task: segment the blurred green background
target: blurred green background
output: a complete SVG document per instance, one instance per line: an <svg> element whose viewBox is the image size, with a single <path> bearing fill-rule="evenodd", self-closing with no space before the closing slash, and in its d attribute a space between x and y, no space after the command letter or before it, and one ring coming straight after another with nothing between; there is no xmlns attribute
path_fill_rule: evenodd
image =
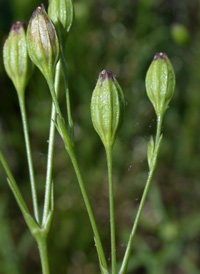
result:
<svg viewBox="0 0 200 274"><path fill-rule="evenodd" d="M196 274L200 273L200 145L200 1L196 0L74 0L76 18L66 46L66 50L69 72L69 78L78 158L106 252L106 257L110 260L108 198L108 189L105 153L102 145L92 126L90 115L90 99L99 71L105 68L114 72L124 92L127 103L125 120L114 148L114 180L117 241L117 255L119 263L123 256L128 238L139 203L147 176L146 146L150 136L155 134L156 118L152 107L146 95L144 82L146 71L156 52L166 52L174 66L177 82L175 95L165 116L163 127L164 136L157 168L138 228L127 273L150 274L172 273L177 274ZM55 192L55 210L52 228L49 239L49 254L52 273L87 274L99 274L97 257L90 225L74 172L61 140L57 133L55 145L54 174ZM0 274L34 274L41 273L40 262L36 245L27 229L21 214L6 181L6 176L0 165ZM4 70L1 53L0 61L0 145L9 163L22 192L31 211L32 207L25 150L20 116L16 93ZM43 202L48 132L51 100L47 86L40 72L36 69L27 89L26 100L31 140L40 206ZM27 23L34 9L42 3L38 0L0 0L0 42L1 50L13 21L22 20ZM65 117L66 113L64 92L61 92L60 101ZM47 9L48 3L43 1Z"/></svg>

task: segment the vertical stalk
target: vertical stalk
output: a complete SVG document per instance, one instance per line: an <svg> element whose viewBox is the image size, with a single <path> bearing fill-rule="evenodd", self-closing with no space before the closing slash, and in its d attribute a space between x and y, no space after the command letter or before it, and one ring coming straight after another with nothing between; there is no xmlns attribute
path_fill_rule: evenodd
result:
<svg viewBox="0 0 200 274"><path fill-rule="evenodd" d="M42 269L42 273L45 274L50 274L49 265L47 249L47 240L45 235L40 235L40 236L36 238L36 239L38 246L41 262Z"/></svg>
<svg viewBox="0 0 200 274"><path fill-rule="evenodd" d="M73 121L71 113L70 98L69 89L68 80L68 76L67 65L65 57L65 48L64 43L61 42L61 59L62 67L64 78L65 87L66 91L66 95L67 113L68 119L69 131L72 142L74 138L74 136Z"/></svg>
<svg viewBox="0 0 200 274"><path fill-rule="evenodd" d="M160 141L161 129L163 117L160 115L158 115L157 118L157 128L156 133L155 148L153 158L153 162L152 167L149 172L145 187L143 193L138 210L136 216L132 229L132 230L130 234L129 239L125 253L122 264L120 269L119 274L125 274L127 269L128 263L130 256L132 245L135 234L140 218L145 202L152 178L154 174L155 169L157 164L157 160L160 146Z"/></svg>
<svg viewBox="0 0 200 274"><path fill-rule="evenodd" d="M74 168L78 181L79 185L84 201L88 214L93 231L95 239L96 245L98 246L97 250L99 251L100 258L102 262L103 267L107 270L108 269L104 253L98 230L93 213L84 185L83 181L75 155L73 150L68 151L68 152Z"/></svg>
<svg viewBox="0 0 200 274"><path fill-rule="evenodd" d="M163 116L159 115L157 117L157 128L156 133L155 146L156 148L156 144L160 143L159 142L159 139L161 134L161 130L163 118Z"/></svg>
<svg viewBox="0 0 200 274"><path fill-rule="evenodd" d="M113 187L113 183L112 164L112 147L110 146L105 148L106 152L107 162L108 173L109 189L109 200L110 218L110 226L111 244L111 249L112 267L112 274L116 274L116 247L115 230L115 226L114 207L114 202Z"/></svg>
<svg viewBox="0 0 200 274"><path fill-rule="evenodd" d="M31 188L32 197L33 203L34 215L37 222L40 223L39 217L39 213L38 204L36 187L35 182L34 171L33 167L31 150L30 145L29 133L25 106L24 93L20 92L18 92L18 97L21 114L22 121L24 134L26 150L28 163L29 172Z"/></svg>
<svg viewBox="0 0 200 274"><path fill-rule="evenodd" d="M44 225L47 219L49 211L51 197L52 181L52 169L53 161L54 149L55 129L55 125L56 113L54 105L54 103L52 103L51 117L50 124L49 140L48 151L47 165L46 180L45 194L44 205L43 217L42 224ZM55 85L55 90L56 96L58 96L59 90L60 79L61 73L61 64L60 60L57 64L56 68L55 77L55 82L54 87Z"/></svg>
<svg viewBox="0 0 200 274"><path fill-rule="evenodd" d="M49 88L52 98L55 109L57 114L61 117L62 117L61 111L59 106L55 90L54 86L54 82L52 78L48 77L50 78L46 78Z"/></svg>
<svg viewBox="0 0 200 274"><path fill-rule="evenodd" d="M91 207L84 185L82 178L76 158L73 148L73 145L71 140L68 135L67 129L64 123L61 125L65 128L60 128L61 131L63 131L59 133L62 134L62 138L73 165L78 181L85 204L91 224L97 245L98 245L98 249L100 253L100 257L102 262L103 267L107 270L108 269L105 257L102 246L97 227ZM57 99L53 83L53 80L50 78L46 78L49 87L56 112L59 116L61 118L63 117L62 116L60 108Z"/></svg>

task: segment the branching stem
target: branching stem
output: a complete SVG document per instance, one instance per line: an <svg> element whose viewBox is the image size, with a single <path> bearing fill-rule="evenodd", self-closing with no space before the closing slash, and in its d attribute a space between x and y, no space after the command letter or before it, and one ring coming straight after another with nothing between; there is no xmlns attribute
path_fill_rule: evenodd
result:
<svg viewBox="0 0 200 274"><path fill-rule="evenodd" d="M156 133L155 148L152 163L153 163L151 168L149 171L148 176L145 187L143 193L138 210L136 216L132 229L132 230L130 234L129 239L125 253L119 274L125 274L127 269L128 263L130 257L132 245L135 234L140 218L145 202L152 178L154 174L157 163L158 154L159 152L161 140L161 130L163 117L162 116L158 116L157 119L157 129Z"/></svg>
<svg viewBox="0 0 200 274"><path fill-rule="evenodd" d="M64 127L65 128L60 128L63 140L64 143L73 165L78 181L81 191L85 204L89 217L97 245L98 245L98 249L101 255L101 258L100 258L104 268L107 270L107 264L105 258L105 257L100 239L97 227L92 210L87 194L82 178L76 158L73 147L72 140L69 138L68 133L64 120L62 120L62 127ZM51 78L47 79L47 83L48 83L52 98L55 108L57 115L59 115L60 119L62 119L62 115L61 112L56 95L53 83L53 81Z"/></svg>
<svg viewBox="0 0 200 274"><path fill-rule="evenodd" d="M52 171L53 161L54 149L55 129L55 125L56 113L54 105L54 103L52 103L51 117L50 124L49 140L48 151L47 163L46 180L45 194L44 207L42 224L44 225L47 219L49 212L50 203L51 199L52 181ZM55 93L58 97L60 80L61 72L61 64L60 60L57 64L56 68L55 77L55 84L54 82L55 88Z"/></svg>

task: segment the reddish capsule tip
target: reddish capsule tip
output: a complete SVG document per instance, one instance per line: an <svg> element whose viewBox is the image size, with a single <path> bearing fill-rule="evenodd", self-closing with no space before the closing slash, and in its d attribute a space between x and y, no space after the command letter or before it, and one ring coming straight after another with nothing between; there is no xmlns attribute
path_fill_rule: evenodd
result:
<svg viewBox="0 0 200 274"><path fill-rule="evenodd" d="M165 61L166 61L167 57L167 55L168 54L164 53L160 52L162 53L156 53L154 57L154 61L158 60L159 58Z"/></svg>
<svg viewBox="0 0 200 274"><path fill-rule="evenodd" d="M38 14L43 14L45 12L45 8L43 4L40 4L42 5L36 8L36 9L32 14L32 18L36 16Z"/></svg>
<svg viewBox="0 0 200 274"><path fill-rule="evenodd" d="M41 9L44 13L45 11L45 9L44 4L41 4Z"/></svg>
<svg viewBox="0 0 200 274"><path fill-rule="evenodd" d="M33 11L31 18L31 19L35 17L38 12L38 7L37 9Z"/></svg>
<svg viewBox="0 0 200 274"><path fill-rule="evenodd" d="M108 72L105 68L102 72L101 71L99 75L101 82L102 83L103 83L107 77L113 82L114 82L114 77L112 72L110 71Z"/></svg>
<svg viewBox="0 0 200 274"><path fill-rule="evenodd" d="M24 28L22 29L26 30L26 24L25 23L21 21L18 21L14 23L11 28L11 31L14 31L18 33L21 28Z"/></svg>
<svg viewBox="0 0 200 274"><path fill-rule="evenodd" d="M102 84L104 82L107 76L107 70L105 69L102 71L101 71L99 75L101 82Z"/></svg>
<svg viewBox="0 0 200 274"><path fill-rule="evenodd" d="M108 72L108 76L111 81L114 82L114 77L112 72L110 72L112 71Z"/></svg>

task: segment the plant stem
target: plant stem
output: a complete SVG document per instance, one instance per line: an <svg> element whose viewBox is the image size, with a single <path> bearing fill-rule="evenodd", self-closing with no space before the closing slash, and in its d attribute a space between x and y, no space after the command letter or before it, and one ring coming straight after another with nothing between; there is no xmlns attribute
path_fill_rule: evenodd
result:
<svg viewBox="0 0 200 274"><path fill-rule="evenodd" d="M47 239L45 235L40 235L40 236L36 238L36 239L38 246L41 262L42 268L42 273L45 274L50 274L49 265L47 249Z"/></svg>
<svg viewBox="0 0 200 274"><path fill-rule="evenodd" d="M62 69L64 77L64 80L66 92L66 96L67 112L68 119L69 131L72 142L74 140L74 136L73 121L71 113L70 98L69 91L68 80L68 76L67 65L65 55L65 47L63 43L61 41L61 55Z"/></svg>
<svg viewBox="0 0 200 274"><path fill-rule="evenodd" d="M50 91L52 98L56 113L57 114L61 117L62 117L61 111L59 106L55 90L54 86L54 82L52 78L48 77L50 78L46 78Z"/></svg>
<svg viewBox="0 0 200 274"><path fill-rule="evenodd" d="M163 118L162 116L158 116L157 119L157 128L156 135L155 148L153 157L153 161L152 167L149 172L145 187L143 193L138 210L136 216L129 239L126 250L121 267L119 273L120 274L125 274L127 269L128 263L130 256L132 245L136 230L139 222L143 207L145 202L152 178L154 174L155 169L157 164L157 160L160 146L160 138L162 122Z"/></svg>
<svg viewBox="0 0 200 274"><path fill-rule="evenodd" d="M48 151L47 166L46 179L45 194L44 207L42 224L44 225L47 219L49 212L50 202L51 198L52 180L52 169L53 161L54 149L55 129L55 125L56 113L54 105L54 103L52 103L51 116L50 125L49 140ZM54 82L56 96L58 96L59 90L60 79L61 73L61 64L60 60L57 64L56 68L55 77L55 84Z"/></svg>
<svg viewBox="0 0 200 274"><path fill-rule="evenodd" d="M68 151L68 152L74 168L78 181L80 188L85 204L88 214L93 231L95 239L95 241L98 246L99 253L102 263L103 267L107 270L108 269L104 253L102 245L99 234L95 220L90 203L88 198L87 193L85 189L83 181L78 164L76 158L75 154L73 150Z"/></svg>
<svg viewBox="0 0 200 274"><path fill-rule="evenodd" d="M114 202L113 187L113 183L112 164L112 147L110 146L105 148L106 152L107 162L108 173L109 189L109 199L110 217L110 226L111 244L111 248L112 266L112 274L116 274L116 251L115 226L114 207Z"/></svg>
<svg viewBox="0 0 200 274"><path fill-rule="evenodd" d="M159 143L159 139L161 134L161 130L163 118L163 116L159 115L157 117L157 128L156 133L155 148L157 143L158 144Z"/></svg>
<svg viewBox="0 0 200 274"><path fill-rule="evenodd" d="M15 180L11 171L0 149L0 161L5 171L7 176L8 176L7 179L8 184L12 192L21 211L26 223L30 230L33 235L38 229L40 229L39 225L32 217L30 213L22 195Z"/></svg>
<svg viewBox="0 0 200 274"><path fill-rule="evenodd" d="M64 126L64 128L60 128L62 134L62 138L73 165L78 181L81 191L85 204L89 217L93 231L96 241L97 246L98 244L98 249L100 253L101 259L103 266L106 270L108 269L105 257L102 246L97 227L94 217L86 191L84 185L82 178L76 158L73 147L72 140L69 138L66 126L63 122L62 126ZM53 81L51 78L46 78L48 83L55 109L60 118L62 118L62 116L54 88Z"/></svg>
<svg viewBox="0 0 200 274"><path fill-rule="evenodd" d="M21 114L22 121L24 134L26 150L28 163L29 172L31 188L32 197L33 203L34 215L37 222L40 223L39 212L38 204L36 187L34 173L32 158L31 150L30 145L29 133L27 120L25 104L24 96L24 92L18 92L18 93L18 97ZM19 95L19 94L23 94L21 95Z"/></svg>
<svg viewBox="0 0 200 274"><path fill-rule="evenodd" d="M29 213L29 211L21 193L16 182L10 169L7 162L6 161L0 149L0 161L4 169L9 180L11 184L9 184L13 193L20 208L24 216L24 213Z"/></svg>

